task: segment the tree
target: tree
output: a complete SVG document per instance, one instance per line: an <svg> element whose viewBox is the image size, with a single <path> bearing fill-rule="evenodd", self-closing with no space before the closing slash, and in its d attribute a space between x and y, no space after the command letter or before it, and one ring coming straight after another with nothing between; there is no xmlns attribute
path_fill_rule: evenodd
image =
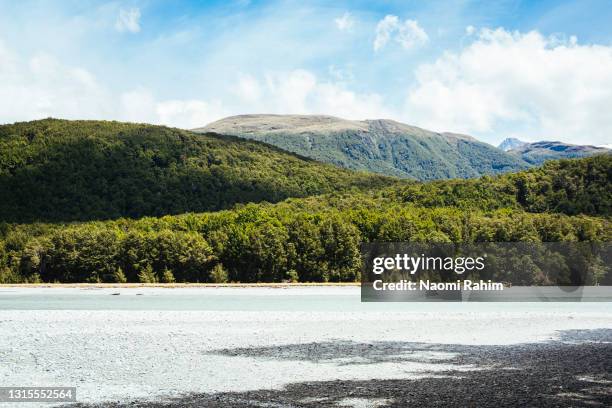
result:
<svg viewBox="0 0 612 408"><path fill-rule="evenodd" d="M118 283L126 283L127 281L127 279L121 267L118 267L114 275L114 281Z"/></svg>
<svg viewBox="0 0 612 408"><path fill-rule="evenodd" d="M214 283L227 283L228 279L228 274L221 263L219 263L214 266L210 272L210 281Z"/></svg>
<svg viewBox="0 0 612 408"><path fill-rule="evenodd" d="M139 272L138 277L140 283L157 283L158 280L152 269L151 265L147 265Z"/></svg>
<svg viewBox="0 0 612 408"><path fill-rule="evenodd" d="M163 272L161 281L164 283L173 283L175 282L175 278L174 275L171 270L166 269L164 272Z"/></svg>

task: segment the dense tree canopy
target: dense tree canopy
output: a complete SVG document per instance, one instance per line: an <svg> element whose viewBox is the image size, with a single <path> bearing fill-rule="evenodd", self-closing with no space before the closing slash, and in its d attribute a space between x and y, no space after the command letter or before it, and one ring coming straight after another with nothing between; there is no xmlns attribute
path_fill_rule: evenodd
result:
<svg viewBox="0 0 612 408"><path fill-rule="evenodd" d="M457 182L453 181L385 188L368 192L349 192L291 199L275 204L266 203L239 205L234 209L215 212L65 224L3 224L0 228L0 279L5 282L19 281L104 282L152 282L156 281L217 282L221 281L268 282L287 280L312 281L353 281L359 278L360 264L359 242L388 241L432 242L468 242L611 241L609 183L610 159L592 158L575 161L552 163L539 170L501 177ZM553 197L567 197L567 204L561 205ZM534 269L529 279L536 279L539 273ZM525 190L520 189L526 179Z"/></svg>
<svg viewBox="0 0 612 408"><path fill-rule="evenodd" d="M482 209L521 208L530 212L558 212L572 215L581 213L608 216L612 215L612 155L606 154L583 159L551 161L536 169L494 177L485 176L477 179L437 181L426 183L415 183L395 189L403 200L424 206L454 206L462 208L477 207Z"/></svg>
<svg viewBox="0 0 612 408"><path fill-rule="evenodd" d="M106 122L46 120L0 127L0 282L200 282L355 281L360 277L360 242L487 242L612 241L612 157L608 155L546 163L543 167L512 174L468 180L452 180L423 183L396 180L338 169L301 158L257 142L212 135L198 135L163 127ZM536 265L530 265L522 282L546 282ZM597 271L598 281L612 283L609 265ZM195 212L229 207L221 211Z"/></svg>
<svg viewBox="0 0 612 408"><path fill-rule="evenodd" d="M196 134L182 130L152 125L97 121L72 121L49 119L0 126L0 220L18 222L45 221L66 221L166 215L195 211L207 211L227 208L236 203L268 201L275 202L291 197L300 197L341 190L360 189L393 184L398 181L386 177L353 172L303 158L262 143L212 134Z"/></svg>

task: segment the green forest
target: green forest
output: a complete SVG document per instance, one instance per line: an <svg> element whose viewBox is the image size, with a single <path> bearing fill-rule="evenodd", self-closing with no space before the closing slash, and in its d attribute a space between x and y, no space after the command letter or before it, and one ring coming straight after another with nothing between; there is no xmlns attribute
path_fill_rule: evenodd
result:
<svg viewBox="0 0 612 408"><path fill-rule="evenodd" d="M359 280L361 265L360 242L550 242L565 241L612 242L612 155L548 162L541 167L517 173L471 179L428 182L402 181L339 169L284 152L261 143L209 135L200 135L161 127L110 122L75 122L47 120L0 127L0 190L2 197L0 216L0 283L41 282L297 282L334 282ZM546 283L535 268L523 283ZM612 273L606 270L597 281L612 283Z"/></svg>
<svg viewBox="0 0 612 408"><path fill-rule="evenodd" d="M182 130L152 125L97 121L74 121L47 119L0 126L0 220L16 222L49 221L81 221L127 217L157 216L190 212L212 211L231 207L235 203L268 201L277 202L289 197L302 197L341 190L361 189L394 184L396 180L384 176L349 171L301 157L260 142L243 140L235 137L210 134L201 135Z"/></svg>

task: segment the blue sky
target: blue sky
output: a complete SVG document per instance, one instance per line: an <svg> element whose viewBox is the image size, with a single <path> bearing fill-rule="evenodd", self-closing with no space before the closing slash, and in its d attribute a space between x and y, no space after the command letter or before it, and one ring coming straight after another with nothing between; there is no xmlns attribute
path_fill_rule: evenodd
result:
<svg viewBox="0 0 612 408"><path fill-rule="evenodd" d="M155 123L192 128L226 116L244 113L271 113L330 114L351 119L390 118L435 130L468 133L494 144L509 136L530 140L550 139L602 145L612 143L612 117L608 112L612 96L612 1L447 1L319 2L297 1L142 1L0 1L0 123L48 117L110 119Z"/></svg>

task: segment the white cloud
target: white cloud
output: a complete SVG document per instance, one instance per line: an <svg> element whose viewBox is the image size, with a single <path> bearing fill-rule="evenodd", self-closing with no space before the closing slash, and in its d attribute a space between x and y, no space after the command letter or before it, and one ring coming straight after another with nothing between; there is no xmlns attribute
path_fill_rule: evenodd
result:
<svg viewBox="0 0 612 408"><path fill-rule="evenodd" d="M293 71L266 75L267 94L272 98L272 105L275 105L274 110L282 109L288 112L305 112L309 110L307 106L308 98L316 91L317 81L316 76L309 71L300 69Z"/></svg>
<svg viewBox="0 0 612 408"><path fill-rule="evenodd" d="M120 102L121 109L116 116L122 120L133 122L140 122L164 125L189 129L199 127L205 124L229 115L220 102L216 101L190 100L157 100L151 91L144 88L139 88L123 93L120 97Z"/></svg>
<svg viewBox="0 0 612 408"><path fill-rule="evenodd" d="M21 58L0 45L0 112L2 112L2 122L7 122L52 116L60 116L74 118L108 117L109 111L106 107L109 95L90 72L80 67L68 66L62 63L51 55L39 53L29 58Z"/></svg>
<svg viewBox="0 0 612 408"><path fill-rule="evenodd" d="M420 46L428 42L428 36L424 30L420 27L417 21L413 20L406 20L403 25L400 25L398 32L396 36L396 41L404 47L402 48L409 49Z"/></svg>
<svg viewBox="0 0 612 408"><path fill-rule="evenodd" d="M158 119L156 123L190 129L202 126L223 117L228 116L228 112L219 101L185 100L168 100L157 103L156 111Z"/></svg>
<svg viewBox="0 0 612 408"><path fill-rule="evenodd" d="M353 17L352 16L349 12L345 12L342 16L334 19L337 28L341 31L350 31L354 25L355 22Z"/></svg>
<svg viewBox="0 0 612 408"><path fill-rule="evenodd" d="M474 34L476 30L474 26L470 25L468 25L465 29L466 35L470 36Z"/></svg>
<svg viewBox="0 0 612 408"><path fill-rule="evenodd" d="M200 118L200 123L192 127L201 126L224 116L248 113L305 114L320 114L333 115L351 119L357 119L387 117L393 116L390 110L384 104L383 97L375 93L360 93L352 91L345 86L346 78L340 79L331 74L332 80L320 80L313 72L303 69L297 69L289 71L268 72L258 77L244 74L239 75L232 92L234 97L213 103L206 102L207 117L212 117L207 122ZM178 123L167 120L163 123Z"/></svg>
<svg viewBox="0 0 612 408"><path fill-rule="evenodd" d="M234 97L223 101L195 99L189 100L156 100L152 93L144 89L138 89L124 93L121 97L121 119L138 122L146 122L186 128L200 127L226 116L248 113L307 114L327 114L352 119L387 117L392 116L390 111L384 106L382 96L375 94L360 94L347 89L339 83L321 81L310 71L298 69L285 72L270 72L258 78L250 75L239 75L233 90Z"/></svg>
<svg viewBox="0 0 612 408"><path fill-rule="evenodd" d="M570 142L598 144L608 143L611 137L612 119L608 109L612 104L612 47L593 45L579 45L574 37L566 41L557 38L545 37L537 32L522 33L485 29L480 31L475 41L457 53L446 53L433 63L420 66L416 71L417 82L407 96L406 117L424 127L487 135L514 136L535 139L558 139Z"/></svg>
<svg viewBox="0 0 612 408"><path fill-rule="evenodd" d="M126 31L134 33L139 32L141 28L140 23L141 12L138 8L126 9L119 9L119 14L115 23L115 27L118 31L122 32Z"/></svg>
<svg viewBox="0 0 612 408"><path fill-rule="evenodd" d="M385 46L391 37L391 35L396 29L399 23L398 22L399 20L397 16L387 15L385 18L379 21L376 28L376 36L374 42L374 50L376 51Z"/></svg>
<svg viewBox="0 0 612 408"><path fill-rule="evenodd" d="M428 34L419 26L418 21L407 19L402 23L400 19L394 15L388 15L379 21L376 27L376 36L373 44L375 52L383 48L390 40L394 40L398 43L405 49L412 49L423 45L427 43L429 39Z"/></svg>
<svg viewBox="0 0 612 408"><path fill-rule="evenodd" d="M182 100L160 100L147 88L137 88L118 94L112 92L90 72L84 68L66 65L53 56L40 53L28 58L21 58L9 49L0 40L0 108L2 123L53 117L69 119L107 119L160 124L188 128L196 127L229 114L218 101Z"/></svg>
<svg viewBox="0 0 612 408"><path fill-rule="evenodd" d="M270 113L327 114L356 119L396 116L384 105L383 97L375 93L358 93L346 87L346 79L331 75L329 80L321 80L313 72L301 69L270 72L257 76L242 73L236 75L236 79L228 94L220 94L218 99L209 97L180 99L159 98L152 89L136 86L130 89L113 91L92 73L81 67L67 65L49 54L37 54L29 58L21 58L0 42L0 110L3 122L9 122L38 119L50 116L69 119L108 119L159 124L187 128L199 127L226 116L254 112Z"/></svg>
<svg viewBox="0 0 612 408"><path fill-rule="evenodd" d="M494 142L513 136L525 140L556 139L572 143L602 145L611 143L612 117L608 112L612 102L612 46L582 45L575 37L545 37L536 32L525 33L475 29L466 46L455 52L446 51L430 64L421 65L416 69L414 82L402 88L396 87L383 96L368 86L376 81L363 82L364 74L356 64L358 81L354 80L351 65L332 65L320 76L309 70L293 69L289 63L274 71L265 71L265 65L232 76L228 71L222 77L211 75L220 83L207 89L194 79L194 94L179 99L173 93L157 94L157 88L142 88L135 84L120 89L105 77L96 78L93 71L45 53L28 54L23 47L9 47L0 40L0 109L2 122L36 119L49 116L73 119L112 119L153 123L188 128L197 127L227 115L246 113L282 113L329 114L353 119L392 118L431 129L464 132ZM386 16L377 36L378 49L394 44L403 46L411 42L406 32L411 25L394 16ZM400 108L391 107L394 95L405 98L405 105ZM195 94L195 89L206 89L208 93ZM377 71L374 66L368 73L373 78ZM307 65L307 61L295 64L299 67Z"/></svg>
<svg viewBox="0 0 612 408"><path fill-rule="evenodd" d="M260 98L262 90L259 83L253 76L249 75L241 74L238 79L237 83L233 88L234 93L242 100L246 102L252 102L256 101Z"/></svg>
<svg viewBox="0 0 612 408"><path fill-rule="evenodd" d="M123 94L121 98L123 120L161 124L185 128L200 127L226 116L248 113L307 114L327 114L352 119L387 117L394 116L384 105L382 96L375 94L362 94L354 92L335 82L320 81L312 72L301 69L282 72L270 72L258 78L251 75L239 75L233 90L234 97L228 100L165 100L157 101L149 91L138 89Z"/></svg>
<svg viewBox="0 0 612 408"><path fill-rule="evenodd" d="M259 99L253 102L250 109L247 107L235 113L251 112L255 109L260 112L276 113L319 114L333 115L351 119L358 119L384 117L392 116L390 110L384 105L382 96L374 93L358 93L346 88L341 82L321 81L310 71L300 69L287 72L268 73L260 82L261 93Z"/></svg>
<svg viewBox="0 0 612 408"><path fill-rule="evenodd" d="M120 119L125 121L147 123L156 123L157 119L156 113L157 103L153 94L148 90L144 88L138 88L122 93L119 98L121 107Z"/></svg>

